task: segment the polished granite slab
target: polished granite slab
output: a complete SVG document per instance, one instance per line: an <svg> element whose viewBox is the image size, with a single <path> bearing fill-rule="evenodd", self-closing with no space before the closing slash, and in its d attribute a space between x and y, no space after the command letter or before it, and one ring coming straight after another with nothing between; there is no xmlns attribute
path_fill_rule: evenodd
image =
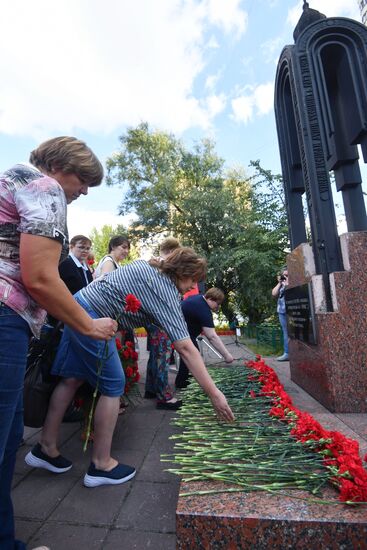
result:
<svg viewBox="0 0 367 550"><path fill-rule="evenodd" d="M309 344L292 337L289 343L291 379L331 411L339 413L367 413L367 237L367 232L344 233L340 238L344 267L344 271L329 274L333 306L333 312L326 311L325 299L321 275L316 275L310 257L310 246L305 244L300 245L287 256L290 288L310 283L313 291L317 344Z"/></svg>
<svg viewBox="0 0 367 550"><path fill-rule="evenodd" d="M288 549L307 550L319 548L323 550L332 549L367 549L367 506L351 507L338 502L338 493L331 487L323 491L322 498L331 503L322 504L312 501L309 494L301 491L289 491L286 495L272 494L265 492L239 492L198 495L179 497L176 518L177 548L181 550L204 549L212 550L221 549L231 550L252 549ZM181 484L180 493L208 490L220 490L229 487L217 483L191 482Z"/></svg>

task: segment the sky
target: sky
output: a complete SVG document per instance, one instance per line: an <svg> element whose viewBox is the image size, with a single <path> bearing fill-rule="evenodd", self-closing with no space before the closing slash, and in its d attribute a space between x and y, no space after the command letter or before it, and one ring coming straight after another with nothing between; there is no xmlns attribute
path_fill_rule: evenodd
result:
<svg viewBox="0 0 367 550"><path fill-rule="evenodd" d="M251 160L260 160L263 167L277 173L281 172L273 104L275 74L278 58L284 46L293 43L292 32L302 12L302 1L288 0L103 0L0 0L3 25L0 35L0 172L18 162L27 161L31 150L44 140L60 135L73 135L86 141L103 163L119 146L119 137L130 127L147 120L152 129L165 130L182 139L188 148L205 136L216 141L216 149L228 167L241 165L247 168ZM118 206L124 198L119 187L108 187L103 183L101 187L91 189L88 196L80 198L68 208L69 236L80 233L88 235L93 227L99 228L105 224L115 225L129 221L117 216ZM357 0L309 0L309 5L328 16L348 17L361 21Z"/></svg>

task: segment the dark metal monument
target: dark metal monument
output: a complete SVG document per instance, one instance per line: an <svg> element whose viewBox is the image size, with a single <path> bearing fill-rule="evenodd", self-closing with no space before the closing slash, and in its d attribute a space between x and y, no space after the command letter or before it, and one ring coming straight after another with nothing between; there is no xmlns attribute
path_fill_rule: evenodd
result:
<svg viewBox="0 0 367 550"><path fill-rule="evenodd" d="M294 31L295 44L284 47L278 64L275 91L275 109L291 245L292 251L287 260L293 303L297 294L297 288L310 283L313 299L313 316L317 337L312 344L297 338L290 339L291 378L331 410L349 412L367 412L367 276L367 221L359 162L358 144L361 150L364 162L367 163L367 28L359 22L345 18L327 18L304 2L303 13ZM330 173L334 174L337 191L341 192L348 231L342 238L338 236L330 179ZM302 194L306 197L311 236L311 248L307 241ZM358 384L359 392L353 388L354 383Z"/></svg>

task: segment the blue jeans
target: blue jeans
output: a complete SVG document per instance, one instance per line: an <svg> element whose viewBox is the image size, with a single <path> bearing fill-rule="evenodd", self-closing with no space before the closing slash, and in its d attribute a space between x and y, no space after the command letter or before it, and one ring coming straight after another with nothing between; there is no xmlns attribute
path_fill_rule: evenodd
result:
<svg viewBox="0 0 367 550"><path fill-rule="evenodd" d="M11 486L17 451L23 435L23 385L30 332L27 322L6 305L0 302L0 546L1 550L22 550L26 548L25 544L15 539L13 508L11 500Z"/></svg>
<svg viewBox="0 0 367 550"><path fill-rule="evenodd" d="M287 317L286 313L278 313L278 315L282 330L283 334L284 348L284 354L288 354L288 341L287 322Z"/></svg>
<svg viewBox="0 0 367 550"><path fill-rule="evenodd" d="M65 327L52 368L52 374L65 378L75 378L86 381L94 388L98 385L98 389L101 394L112 397L119 397L124 393L125 381L125 377L117 349L115 339L110 340L107 344L102 340L96 340L88 336L83 335L67 326ZM73 297L86 311L92 319L96 319L100 317L77 292ZM96 374L102 360L102 369L99 376Z"/></svg>

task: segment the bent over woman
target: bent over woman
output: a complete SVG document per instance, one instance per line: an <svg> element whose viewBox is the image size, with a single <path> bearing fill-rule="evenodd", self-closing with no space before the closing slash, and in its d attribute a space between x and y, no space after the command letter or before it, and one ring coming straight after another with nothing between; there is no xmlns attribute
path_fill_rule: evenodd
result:
<svg viewBox="0 0 367 550"><path fill-rule="evenodd" d="M209 397L219 418L229 421L233 419L233 414L224 395L215 385L207 371L199 353L191 341L181 309L181 294L187 291L198 281L204 278L206 270L206 261L189 248L178 248L164 260L137 260L110 273L90 284L74 296L77 301L93 318L109 316L117 320L120 329L131 329L154 324L163 328L195 378ZM70 469L72 465L70 461L60 456L57 446L58 432L64 413L78 387L86 380L95 388L97 381L97 368L105 346L104 342L97 342L66 326L53 367L53 373L62 377L52 396L48 413L40 441L25 458L29 465L46 469L59 474ZM133 467L121 464L111 457L111 443L119 408L119 398L124 390L124 375L114 341L108 343L108 349L104 359L98 387L101 396L96 407L94 422L94 440L91 464L84 478L84 485L91 487L106 484L120 484L130 479L136 474ZM135 295L142 305L137 312L126 311L126 297L130 294Z"/></svg>

